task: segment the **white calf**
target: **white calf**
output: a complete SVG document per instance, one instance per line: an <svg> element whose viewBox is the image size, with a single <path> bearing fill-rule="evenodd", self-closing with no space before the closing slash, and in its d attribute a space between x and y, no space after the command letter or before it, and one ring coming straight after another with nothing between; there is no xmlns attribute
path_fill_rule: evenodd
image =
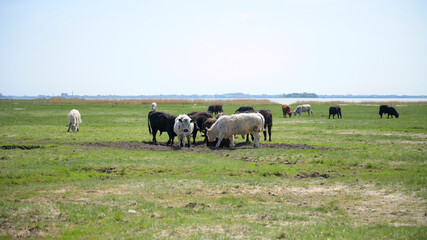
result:
<svg viewBox="0 0 427 240"><path fill-rule="evenodd" d="M184 139L187 138L188 142L188 146L190 146L190 141L191 135L194 129L194 123L192 119L187 115L186 114L182 114L177 117L176 117L174 125L174 131L178 137L180 147L182 147L186 144L184 144Z"/></svg>
<svg viewBox="0 0 427 240"><path fill-rule="evenodd" d="M222 116L213 124L211 128L207 130L208 142L214 142L217 137L218 141L216 147L219 147L223 138L229 138L231 147L234 147L234 135L242 135L243 139L246 134L251 133L254 137L254 147L259 147L260 136L260 132L264 131L264 124L265 120L263 116L259 113L239 113L241 114L228 115Z"/></svg>
<svg viewBox="0 0 427 240"><path fill-rule="evenodd" d="M311 105L307 104L303 104L305 105L299 105L293 112L295 117L297 113L301 116L301 113L304 112L308 112L308 116L310 116L310 112L312 115L313 113L311 110Z"/></svg>
<svg viewBox="0 0 427 240"><path fill-rule="evenodd" d="M154 101L151 105L152 109L152 111L156 111L157 107L157 103L155 102Z"/></svg>
<svg viewBox="0 0 427 240"><path fill-rule="evenodd" d="M68 117L69 123L67 132L68 130L68 133L71 127L73 133L79 131L79 123L82 123L81 116L78 110L74 109L69 112Z"/></svg>

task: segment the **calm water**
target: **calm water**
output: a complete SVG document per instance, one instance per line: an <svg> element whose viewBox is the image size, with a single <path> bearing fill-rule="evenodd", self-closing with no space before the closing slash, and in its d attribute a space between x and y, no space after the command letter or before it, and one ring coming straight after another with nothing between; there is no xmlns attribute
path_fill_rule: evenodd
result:
<svg viewBox="0 0 427 240"><path fill-rule="evenodd" d="M269 98L270 101L282 104L293 104L297 102L334 102L338 101L343 102L353 103L374 102L427 102L427 98Z"/></svg>

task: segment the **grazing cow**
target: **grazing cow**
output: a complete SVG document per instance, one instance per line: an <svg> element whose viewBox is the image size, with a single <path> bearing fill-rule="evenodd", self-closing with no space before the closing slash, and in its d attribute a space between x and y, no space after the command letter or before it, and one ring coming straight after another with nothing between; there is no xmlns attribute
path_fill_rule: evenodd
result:
<svg viewBox="0 0 427 240"><path fill-rule="evenodd" d="M218 120L215 118L209 118L203 124L203 128L205 129L213 127L211 126ZM224 138L221 142L219 147L221 147L221 148L225 147L229 148L230 146L230 141L228 138ZM208 147L213 147L217 144L218 140L217 138L214 142L209 142L207 138L207 135L205 135L205 140L207 148ZM217 117L219 115L218 113Z"/></svg>
<svg viewBox="0 0 427 240"><path fill-rule="evenodd" d="M185 114L182 114L177 117L176 117L174 125L174 131L177 136L178 136L179 146L181 147L185 146L184 141L186 137L188 142L188 147L191 147L190 143L191 133L193 132L194 128L194 121L189 116Z"/></svg>
<svg viewBox="0 0 427 240"><path fill-rule="evenodd" d="M295 117L297 113L301 116L301 113L304 112L308 112L308 116L310 116L310 112L312 115L313 113L311 110L311 106L308 104L303 104L305 105L299 105L293 112Z"/></svg>
<svg viewBox="0 0 427 240"><path fill-rule="evenodd" d="M174 131L173 130L173 129L175 122L176 115L170 113L159 111L151 111L148 115L148 123L149 133L153 135L153 143L157 143L156 136L157 131L160 131L160 136L165 130L168 134L169 138L167 145L169 144L173 145L174 137L176 136Z"/></svg>
<svg viewBox="0 0 427 240"><path fill-rule="evenodd" d="M151 105L152 109L152 111L156 111L157 107L157 103L153 102Z"/></svg>
<svg viewBox="0 0 427 240"><path fill-rule="evenodd" d="M251 106L241 106L243 107L239 107L235 112L235 114L242 113L244 113L255 112L254 108Z"/></svg>
<svg viewBox="0 0 427 240"><path fill-rule="evenodd" d="M72 132L76 132L79 131L79 123L82 123L81 116L78 110L74 109L73 109L69 112L68 116L69 124L68 123L68 128L67 132L69 132L71 127Z"/></svg>
<svg viewBox="0 0 427 240"><path fill-rule="evenodd" d="M338 106L331 106L329 109L329 115L328 119L330 119L331 114L333 117L334 120L334 116L337 115L337 118L341 118L342 120L341 108Z"/></svg>
<svg viewBox="0 0 427 240"><path fill-rule="evenodd" d="M222 104L213 104L215 105L211 105L209 106L207 111L211 112L216 115L218 113L223 112Z"/></svg>
<svg viewBox="0 0 427 240"><path fill-rule="evenodd" d="M194 122L194 129L192 133L193 135L193 144L195 145L196 142L195 141L197 134L198 130L199 131L204 134L206 133L205 127L204 129L202 126L206 119L212 118L212 113L210 112L192 112L187 114Z"/></svg>
<svg viewBox="0 0 427 240"><path fill-rule="evenodd" d="M381 119L382 118L382 114L388 114L388 116L387 118L391 117L389 116L391 115L393 119L393 117L394 115L397 119L399 116L399 114L394 107L386 105L381 105L379 109L379 114Z"/></svg>
<svg viewBox="0 0 427 240"><path fill-rule="evenodd" d="M287 114L291 119L292 114L291 109L291 107L289 105L285 104L283 104L282 107L283 116L285 119Z"/></svg>
<svg viewBox="0 0 427 240"><path fill-rule="evenodd" d="M272 114L270 110L257 110L255 111L263 115L264 119L265 119L264 128L263 135L264 133L264 141L268 140L267 139L267 134L266 129L268 130L269 140L270 142L271 140L271 129L273 124L272 121Z"/></svg>
<svg viewBox="0 0 427 240"><path fill-rule="evenodd" d="M213 142L218 137L218 141L215 147L219 147L223 138L229 138L231 147L235 147L234 140L234 135L242 135L242 137L249 133L253 134L255 139L254 142L254 147L259 147L260 136L260 132L264 131L264 117L259 113L241 113L243 114L238 114L223 116L218 119L212 126L211 128L207 130L208 141Z"/></svg>

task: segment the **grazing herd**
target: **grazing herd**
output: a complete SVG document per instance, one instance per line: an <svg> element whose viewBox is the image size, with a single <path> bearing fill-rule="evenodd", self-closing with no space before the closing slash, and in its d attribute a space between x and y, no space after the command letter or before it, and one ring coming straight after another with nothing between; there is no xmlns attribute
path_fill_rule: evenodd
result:
<svg viewBox="0 0 427 240"><path fill-rule="evenodd" d="M271 132L273 121L271 110L258 109L258 111L251 106L245 106L239 107L232 116L224 113L221 104L214 105L210 105L207 112L193 112L186 114L175 115L167 112L157 111L157 105L154 101L151 106L152 108L148 115L148 126L149 134L153 136L152 141L157 144L156 134L160 131L160 136L163 132L167 132L169 138L166 144L174 145L174 137L177 135L180 147L186 146L191 147L191 137L193 137L193 145L197 144L195 140L199 131L205 137L204 141L208 147L235 147L234 136L241 135L243 139L246 135L246 141L249 141L249 133L251 136L256 149L259 145L262 131L264 135L264 141L267 141L267 130L268 132L268 140L271 141ZM309 117L313 113L310 104L298 105L293 112L289 105L283 103L282 108L283 117L300 115L304 112L307 112ZM80 112L73 108L68 115L69 122L67 131L75 132L79 131L79 124L82 122ZM382 104L379 108L379 114L381 119L383 114L388 114L387 118L394 117L398 118L399 114L394 107ZM337 114L337 119L342 119L341 106L331 106L329 109L329 120L332 114L333 120Z"/></svg>

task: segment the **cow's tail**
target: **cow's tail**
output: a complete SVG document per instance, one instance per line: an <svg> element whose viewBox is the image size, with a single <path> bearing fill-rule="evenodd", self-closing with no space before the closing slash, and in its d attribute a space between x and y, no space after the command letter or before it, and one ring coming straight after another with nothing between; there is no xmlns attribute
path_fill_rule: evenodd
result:
<svg viewBox="0 0 427 240"><path fill-rule="evenodd" d="M150 127L151 124L149 116L148 118L148 126L149 134L152 135L151 126Z"/></svg>

